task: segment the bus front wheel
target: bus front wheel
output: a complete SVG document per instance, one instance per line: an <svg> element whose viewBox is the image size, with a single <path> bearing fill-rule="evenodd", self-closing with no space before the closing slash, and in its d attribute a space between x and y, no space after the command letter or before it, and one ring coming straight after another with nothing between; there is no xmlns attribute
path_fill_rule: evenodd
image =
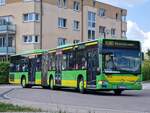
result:
<svg viewBox="0 0 150 113"><path fill-rule="evenodd" d="M114 90L115 95L121 95L122 94L122 90Z"/></svg>

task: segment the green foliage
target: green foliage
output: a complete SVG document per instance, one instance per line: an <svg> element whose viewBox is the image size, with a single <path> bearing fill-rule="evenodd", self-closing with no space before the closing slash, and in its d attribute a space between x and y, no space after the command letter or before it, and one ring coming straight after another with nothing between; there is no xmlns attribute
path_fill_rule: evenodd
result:
<svg viewBox="0 0 150 113"><path fill-rule="evenodd" d="M143 80L144 81L150 80L150 60L145 60L142 68Z"/></svg>
<svg viewBox="0 0 150 113"><path fill-rule="evenodd" d="M148 49L146 53L148 57L149 61L150 59L150 49Z"/></svg>
<svg viewBox="0 0 150 113"><path fill-rule="evenodd" d="M3 103L0 102L0 112L41 112L40 108L39 110L30 108L17 106L18 105L15 106L11 104L7 104Z"/></svg>
<svg viewBox="0 0 150 113"><path fill-rule="evenodd" d="M8 83L9 75L9 63L7 62L0 62L0 84L4 83Z"/></svg>

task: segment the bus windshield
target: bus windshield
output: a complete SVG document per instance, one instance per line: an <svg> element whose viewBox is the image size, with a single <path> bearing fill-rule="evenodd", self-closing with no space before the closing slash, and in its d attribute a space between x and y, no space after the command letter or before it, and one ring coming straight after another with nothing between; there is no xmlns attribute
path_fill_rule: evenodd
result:
<svg viewBox="0 0 150 113"><path fill-rule="evenodd" d="M107 73L125 73L140 74L141 72L140 51L138 50L132 49L134 50L130 49L108 49L105 51L107 51L104 55L104 72Z"/></svg>

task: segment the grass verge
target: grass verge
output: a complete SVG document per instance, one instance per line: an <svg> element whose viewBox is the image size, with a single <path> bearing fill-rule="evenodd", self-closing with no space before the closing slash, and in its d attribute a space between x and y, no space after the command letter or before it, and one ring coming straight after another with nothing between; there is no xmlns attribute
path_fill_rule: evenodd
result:
<svg viewBox="0 0 150 113"><path fill-rule="evenodd" d="M41 110L40 109L36 109L25 107L21 107L17 105L15 105L3 103L0 102L0 112L41 112Z"/></svg>

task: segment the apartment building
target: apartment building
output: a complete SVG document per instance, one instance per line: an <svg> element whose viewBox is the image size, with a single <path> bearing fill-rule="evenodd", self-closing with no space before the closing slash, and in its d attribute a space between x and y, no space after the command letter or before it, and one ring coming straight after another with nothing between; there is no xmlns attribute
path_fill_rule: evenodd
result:
<svg viewBox="0 0 150 113"><path fill-rule="evenodd" d="M25 50L40 49L38 48L46 49L53 48L57 46L69 43L77 43L81 41L93 40L100 37L103 38L107 38L126 39L127 24L126 21L127 10L109 5L109 4L102 3L94 0L0 0L0 57L4 56L8 53L9 55L20 52Z"/></svg>

